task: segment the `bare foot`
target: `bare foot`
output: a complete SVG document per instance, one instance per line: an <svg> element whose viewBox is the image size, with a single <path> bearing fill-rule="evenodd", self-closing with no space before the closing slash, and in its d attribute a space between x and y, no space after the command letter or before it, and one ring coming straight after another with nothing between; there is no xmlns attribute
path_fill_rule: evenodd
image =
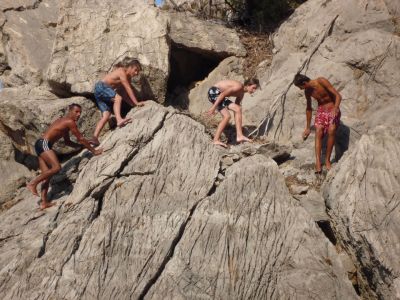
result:
<svg viewBox="0 0 400 300"><path fill-rule="evenodd" d="M40 206L40 210L43 210L53 206L57 204L53 202L42 202Z"/></svg>
<svg viewBox="0 0 400 300"><path fill-rule="evenodd" d="M331 168L332 168L331 163L332 162L329 161L325 162L325 165L328 172Z"/></svg>
<svg viewBox="0 0 400 300"><path fill-rule="evenodd" d="M91 144L93 147L96 147L100 145L100 143L98 139L99 138L93 137L91 137L93 138L88 141L90 145Z"/></svg>
<svg viewBox="0 0 400 300"><path fill-rule="evenodd" d="M126 125L132 121L130 118L127 118L123 119L118 122L117 121L117 126L120 128L124 127Z"/></svg>
<svg viewBox="0 0 400 300"><path fill-rule="evenodd" d="M38 196L39 196L37 190L37 186L30 183L29 182L26 186L32 193L33 195Z"/></svg>
<svg viewBox="0 0 400 300"><path fill-rule="evenodd" d="M244 136L240 137L237 138L237 143L250 142L250 143L254 142L250 139Z"/></svg>
<svg viewBox="0 0 400 300"><path fill-rule="evenodd" d="M216 145L223 146L221 147L227 148L227 144L224 143L220 141L213 141L213 144Z"/></svg>

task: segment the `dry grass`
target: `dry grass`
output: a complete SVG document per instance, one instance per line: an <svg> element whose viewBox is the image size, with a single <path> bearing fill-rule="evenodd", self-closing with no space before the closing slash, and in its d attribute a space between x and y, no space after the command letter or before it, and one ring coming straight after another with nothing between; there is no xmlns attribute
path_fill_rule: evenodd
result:
<svg viewBox="0 0 400 300"><path fill-rule="evenodd" d="M263 61L267 61L267 65L271 64L272 58L272 45L270 41L269 34L264 33L260 34L252 32L243 29L239 29L238 32L240 39L242 43L246 49L247 53L244 64L243 69L243 76L249 78L254 76L258 65Z"/></svg>

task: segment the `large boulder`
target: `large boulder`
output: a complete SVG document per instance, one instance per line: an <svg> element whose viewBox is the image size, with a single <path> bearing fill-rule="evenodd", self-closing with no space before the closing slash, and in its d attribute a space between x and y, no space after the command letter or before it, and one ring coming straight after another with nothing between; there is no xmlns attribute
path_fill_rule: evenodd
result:
<svg viewBox="0 0 400 300"><path fill-rule="evenodd" d="M220 168L220 154L212 144L203 126L188 117L152 103L147 103L145 107L130 112L133 122L122 129L110 133L103 141L104 154L94 157L85 152L65 164L61 173L73 186L71 194L54 196L62 203L44 213L35 211L35 203L27 191L20 191L17 196L20 200L9 210L0 212L0 279L2 299L66 298L70 299L151 298L224 298L295 297L306 299L313 293L323 294L329 299L357 299L356 295L345 275L335 250L324 237L304 210L291 198L274 162L266 157L258 156L242 160L227 169L224 180L217 188L215 184ZM55 180L55 189L64 182Z"/></svg>
<svg viewBox="0 0 400 300"><path fill-rule="evenodd" d="M15 196L16 192L20 187L25 186L26 182L32 175L27 168L23 165L12 160L0 160L0 171L2 182L2 187L0 191L0 207L5 203L12 200Z"/></svg>
<svg viewBox="0 0 400 300"><path fill-rule="evenodd" d="M396 26L393 11L397 1L369 1L368 4L354 0L325 1L317 0L309 0L298 8L292 16L277 31L273 39L275 54L270 68L259 72L263 87L262 91L255 95L255 101L244 101L244 113L249 124L258 124L265 119L264 126L268 122L269 135L279 140L294 140L299 138L305 125L305 102L304 93L292 85L294 75L299 71L313 78L322 76L328 79L343 96L341 107L343 124L362 132L373 127L378 123L390 123L397 120L385 118L387 114L381 114L379 108L389 106L396 110L399 106L393 105L400 95L398 50L400 45L400 38L396 33Z"/></svg>
<svg viewBox="0 0 400 300"><path fill-rule="evenodd" d="M382 127L369 134L363 135L356 147L349 151L329 175L323 189L323 193L334 231L339 242L353 259L360 275L360 284L364 298L397 299L400 294L400 264L398 258L400 254L400 212L399 208L400 200L399 196L400 186L400 162L396 159L400 154L400 145L397 127L393 128Z"/></svg>
<svg viewBox="0 0 400 300"><path fill-rule="evenodd" d="M240 56L244 56L246 51L240 40L235 30L214 22L201 20L189 14L169 12L170 20L170 39L176 44L188 48L192 51L206 54L223 58L231 55Z"/></svg>
<svg viewBox="0 0 400 300"><path fill-rule="evenodd" d="M160 13L158 9L150 5L144 0L129 1L127 0L116 2L111 0L94 2L89 0L71 1L64 0L61 4L60 18L57 27L56 38L48 71L46 77L55 91L67 91L75 93L88 93L93 91L94 84L104 73L109 71L116 62L126 56L138 57L144 67L143 75L136 86L140 93L140 98L155 99L163 101L166 88L166 79L169 73L168 59L169 55L167 17Z"/></svg>
<svg viewBox="0 0 400 300"><path fill-rule="evenodd" d="M235 32L221 25L200 20L184 13L168 13L150 5L145 1L120 1L117 5L110 0L94 5L88 0L83 0L72 2L64 1L61 5L60 18L57 27L57 34L50 64L47 74L47 78L52 88L58 92L91 93L95 82L106 72L110 71L114 63L126 56L133 56L138 58L145 68L141 77L134 85L141 99L153 99L163 103L167 90L169 76L175 77L176 68L190 69L195 70L202 67L201 58L206 58L212 63L217 62L228 56L234 55L243 56L245 52L244 48ZM200 57L194 62L182 62L188 54ZM89 17L96 11L96 20ZM169 62L175 60L176 64ZM186 73L180 76L186 77Z"/></svg>
<svg viewBox="0 0 400 300"><path fill-rule="evenodd" d="M175 249L173 257L148 294L148 299L157 299L162 295L170 299L287 299L293 298L308 299L310 295L323 295L324 299L358 299L354 290L345 278L343 270L333 247L311 220L309 215L302 209L290 195L274 162L262 156L255 156L241 160L226 171L226 177L213 194L199 204L186 228L182 238Z"/></svg>
<svg viewBox="0 0 400 300"><path fill-rule="evenodd" d="M0 25L0 38L3 34L4 50L0 44L0 74L6 67L11 70L3 79L10 85L18 85L28 83L38 85L43 81L43 73L47 68L49 61L55 35L55 27L57 23L58 13L58 1L45 0L43 1L27 1L29 0L11 1L6 0L0 4L0 8L3 7L5 21L3 26Z"/></svg>

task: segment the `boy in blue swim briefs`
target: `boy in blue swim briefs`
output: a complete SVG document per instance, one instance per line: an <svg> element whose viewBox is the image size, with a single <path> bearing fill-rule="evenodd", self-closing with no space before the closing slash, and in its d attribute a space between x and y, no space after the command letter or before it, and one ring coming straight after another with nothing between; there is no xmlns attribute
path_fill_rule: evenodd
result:
<svg viewBox="0 0 400 300"><path fill-rule="evenodd" d="M145 104L137 100L130 82L132 77L138 75L141 70L141 63L136 59L128 57L125 57L122 61L116 64L113 70L109 73L100 81L95 84L94 93L96 103L102 114L102 116L96 127L91 143L95 146L99 145L99 141L98 138L102 129L111 116L112 111L114 111L118 127L122 127L131 122L131 118L122 118L121 113L121 104L123 100L132 106L142 106ZM115 91L122 86L125 89L129 99L124 98Z"/></svg>

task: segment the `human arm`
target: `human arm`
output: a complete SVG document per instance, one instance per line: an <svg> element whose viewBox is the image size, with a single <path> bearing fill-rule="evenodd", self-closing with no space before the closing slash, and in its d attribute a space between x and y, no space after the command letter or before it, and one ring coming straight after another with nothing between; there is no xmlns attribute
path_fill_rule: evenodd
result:
<svg viewBox="0 0 400 300"><path fill-rule="evenodd" d="M318 79L318 82L331 94L335 96L335 102L334 106L335 110L334 109L335 117L339 112L339 108L342 98L342 97L336 89L332 86L328 80L322 77Z"/></svg>
<svg viewBox="0 0 400 300"><path fill-rule="evenodd" d="M305 140L310 135L311 131L311 125L312 111L311 96L306 90L305 95L307 101L306 108L306 127L303 133L303 139Z"/></svg>
<svg viewBox="0 0 400 300"><path fill-rule="evenodd" d="M132 103L132 107L134 105L139 106L143 106L144 104L143 102L139 102L134 94L133 90L127 76L123 70L121 70L121 72L119 74L121 83L125 89Z"/></svg>
<svg viewBox="0 0 400 300"><path fill-rule="evenodd" d="M76 123L72 121L69 124L69 128L72 133L77 139L77 141L95 155L99 155L104 151L101 149L94 149L90 144L83 136L78 129Z"/></svg>
<svg viewBox="0 0 400 300"><path fill-rule="evenodd" d="M75 148L83 147L82 146L82 144L76 143L72 141L71 140L68 132L64 134L64 137L63 135L65 145Z"/></svg>

